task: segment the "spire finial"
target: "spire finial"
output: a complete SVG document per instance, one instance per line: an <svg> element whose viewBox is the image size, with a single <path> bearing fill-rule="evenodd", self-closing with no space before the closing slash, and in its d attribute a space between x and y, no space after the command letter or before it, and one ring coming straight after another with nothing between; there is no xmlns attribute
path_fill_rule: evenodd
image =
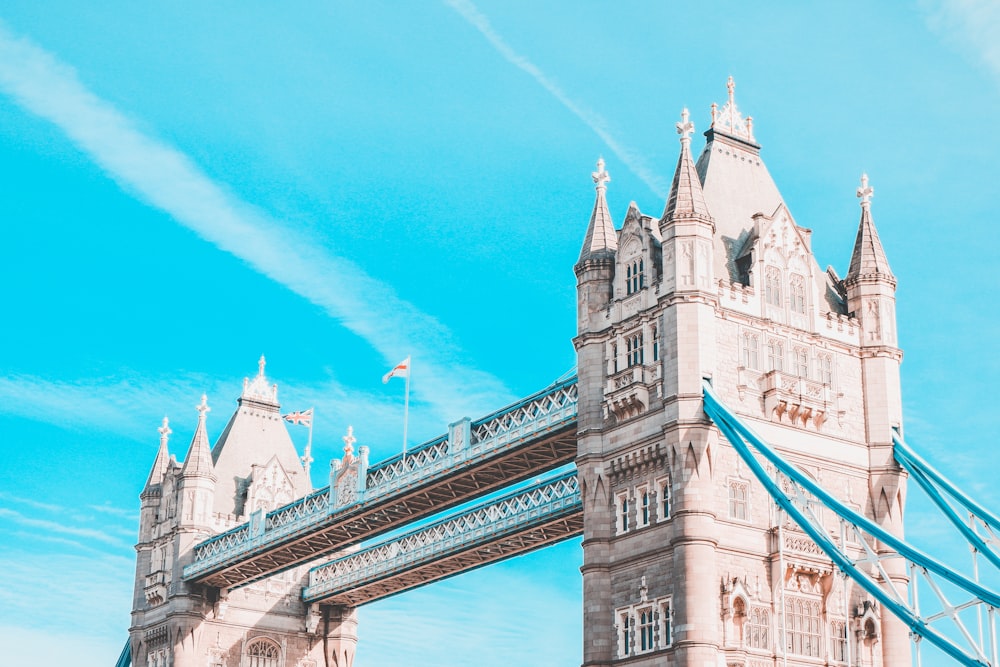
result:
<svg viewBox="0 0 1000 667"><path fill-rule="evenodd" d="M857 197L861 199L861 205L863 209L867 209L870 205L870 202L874 192L873 188L869 184L869 179L866 173L863 173L861 177L861 184L857 191Z"/></svg>
<svg viewBox="0 0 1000 667"><path fill-rule="evenodd" d="M264 374L266 362L265 356L262 354L258 362L259 373L258 374L259 377L264 377Z"/></svg>
<svg viewBox="0 0 1000 667"><path fill-rule="evenodd" d="M196 408L200 415L200 419L204 419L206 415L211 409L207 404L207 394L203 394L201 398L201 402Z"/></svg>
<svg viewBox="0 0 1000 667"><path fill-rule="evenodd" d="M169 423L167 416L164 416L163 421L161 426L157 429L160 434L160 441L161 445L166 446L168 442L169 437L173 431L169 427L168 423Z"/></svg>
<svg viewBox="0 0 1000 667"><path fill-rule="evenodd" d="M606 184L611 180L609 175L605 168L605 163L602 156L598 158L597 165L597 171L592 172L592 178L598 190L606 189Z"/></svg>
<svg viewBox="0 0 1000 667"><path fill-rule="evenodd" d="M681 121L676 124L677 133L680 135L680 139L682 143L688 142L695 129L694 123L689 120L689 111L685 106L681 113Z"/></svg>
<svg viewBox="0 0 1000 667"><path fill-rule="evenodd" d="M349 455L353 454L353 445L356 441L356 439L353 435L353 426L349 425L347 429L347 434L342 438L345 444L344 449L345 455Z"/></svg>
<svg viewBox="0 0 1000 667"><path fill-rule="evenodd" d="M728 78L727 85L728 95L730 104L734 104L734 92L735 86L734 79L731 74Z"/></svg>

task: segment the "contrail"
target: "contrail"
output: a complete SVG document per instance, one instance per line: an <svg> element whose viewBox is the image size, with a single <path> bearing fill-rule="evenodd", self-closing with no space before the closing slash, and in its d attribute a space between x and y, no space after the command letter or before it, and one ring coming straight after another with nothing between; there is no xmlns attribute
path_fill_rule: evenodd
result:
<svg viewBox="0 0 1000 667"><path fill-rule="evenodd" d="M0 89L29 111L54 123L111 178L137 198L161 210L220 249L242 259L254 269L322 308L379 352L389 367L411 353L420 381L414 384L414 393L444 420L453 420L466 415L475 417L514 397L496 377L462 363L447 327L398 296L391 287L373 278L349 260L327 254L311 240L277 222L265 212L239 199L206 175L189 157L163 141L142 133L133 121L85 87L74 70L28 39L16 36L0 21Z"/></svg>
<svg viewBox="0 0 1000 667"><path fill-rule="evenodd" d="M478 30L507 61L524 71L594 132L622 162L626 167L649 187L652 192L662 199L667 197L669 190L669 182L646 165L642 157L612 136L607 128L608 124L602 116L583 107L572 99L536 65L513 49L494 29L485 15L469 0L445 0L445 3L461 15L467 22Z"/></svg>

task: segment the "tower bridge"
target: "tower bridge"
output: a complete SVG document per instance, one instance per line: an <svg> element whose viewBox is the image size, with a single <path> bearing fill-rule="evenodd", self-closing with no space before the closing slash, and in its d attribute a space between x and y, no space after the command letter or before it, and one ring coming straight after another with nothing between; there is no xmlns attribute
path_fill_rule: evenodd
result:
<svg viewBox="0 0 1000 667"><path fill-rule="evenodd" d="M608 174L601 159L592 175L596 196L577 264L577 375L484 418L455 422L443 436L373 466L349 432L343 457L332 462L329 486L314 490L282 423L276 390L260 366L256 378L246 381L234 415L213 447L207 442L205 400L183 464L170 456L168 424L143 492L130 638L119 664L140 667L351 667L358 645L357 606L582 534L583 666L805 667L819 665L874 667L908 665L928 643L959 664L999 667L994 617L1000 596L971 576L953 570L906 543L902 524L909 476L926 491L990 568L1000 563L1000 520L948 482L904 443L895 308L896 282L874 225L871 183L862 176L856 238L845 276L819 266L812 252L812 231L796 221L765 166L751 120L738 109L731 78L725 104L714 105L698 160L690 152L694 127L686 108L676 126L681 147L663 214L647 215L632 202L620 227L613 223L607 201Z"/></svg>

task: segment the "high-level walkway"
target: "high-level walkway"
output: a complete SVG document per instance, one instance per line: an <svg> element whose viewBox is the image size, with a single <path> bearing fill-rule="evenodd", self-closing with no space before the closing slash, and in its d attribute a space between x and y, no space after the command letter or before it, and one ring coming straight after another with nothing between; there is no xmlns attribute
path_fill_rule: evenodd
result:
<svg viewBox="0 0 1000 667"><path fill-rule="evenodd" d="M312 569L301 597L306 601L357 606L515 556L583 534L583 509L575 470L480 504L459 514L410 531Z"/></svg>
<svg viewBox="0 0 1000 667"><path fill-rule="evenodd" d="M347 501L327 487L196 545L193 562L184 569L184 579L220 587L240 586L385 533L540 474L572 461L576 455L577 386L575 376L476 421L463 420L452 426L447 434L362 471L363 487Z"/></svg>

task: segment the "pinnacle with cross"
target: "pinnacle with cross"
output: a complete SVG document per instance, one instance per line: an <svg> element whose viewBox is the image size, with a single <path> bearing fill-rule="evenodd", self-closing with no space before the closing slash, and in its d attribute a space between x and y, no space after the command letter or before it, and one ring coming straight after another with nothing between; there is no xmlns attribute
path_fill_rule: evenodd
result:
<svg viewBox="0 0 1000 667"><path fill-rule="evenodd" d="M735 87L734 78L730 75L727 82L727 87L729 99L729 103L732 104L734 103L734 91Z"/></svg>
<svg viewBox="0 0 1000 667"><path fill-rule="evenodd" d="M170 435L173 431L169 428L167 415L163 419L162 426L157 429L160 434L161 443L166 444Z"/></svg>
<svg viewBox="0 0 1000 667"><path fill-rule="evenodd" d="M353 452L353 445L356 441L356 439L353 435L353 426L349 425L347 430L347 434L342 438L345 444L344 451L346 455L351 455Z"/></svg>
<svg viewBox="0 0 1000 667"><path fill-rule="evenodd" d="M598 189L605 189L607 183L611 180L609 175L605 168L605 163L602 156L597 160L597 171L592 173L592 178Z"/></svg>
<svg viewBox="0 0 1000 667"><path fill-rule="evenodd" d="M258 362L259 373L259 377L264 377L264 373L266 362L265 356L262 354Z"/></svg>
<svg viewBox="0 0 1000 667"><path fill-rule="evenodd" d="M204 419L206 415L211 409L207 404L207 395L203 394L201 399L201 403L195 408L198 410L201 419Z"/></svg>
<svg viewBox="0 0 1000 667"><path fill-rule="evenodd" d="M869 205L874 192L873 188L869 184L869 180L867 174L863 173L861 177L861 184L857 191L857 197L861 199L861 206L866 209Z"/></svg>
<svg viewBox="0 0 1000 667"><path fill-rule="evenodd" d="M682 142L689 141L692 134L695 128L693 123L689 119L689 112L687 108L684 108L681 113L681 121L676 124L677 133L680 135Z"/></svg>

